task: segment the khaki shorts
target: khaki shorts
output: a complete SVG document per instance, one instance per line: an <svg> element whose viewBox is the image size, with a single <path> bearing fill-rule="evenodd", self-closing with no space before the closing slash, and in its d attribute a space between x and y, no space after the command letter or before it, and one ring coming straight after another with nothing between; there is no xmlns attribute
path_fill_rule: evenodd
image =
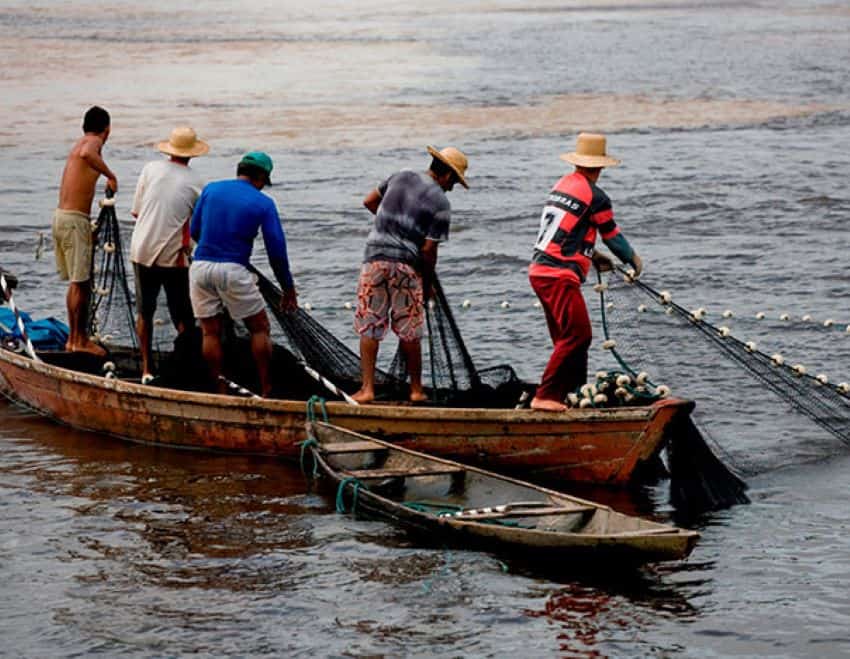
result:
<svg viewBox="0 0 850 659"><path fill-rule="evenodd" d="M93 244L92 239L92 229L90 218L83 213L71 210L56 209L54 213L52 230L56 263L61 279L73 282L84 282L91 279L92 257Z"/></svg>
<svg viewBox="0 0 850 659"><path fill-rule="evenodd" d="M233 320L242 320L256 314L265 309L265 303L257 286L257 277L241 264L204 261L194 261L189 270L190 295L192 307L195 317L205 319L219 315L226 309Z"/></svg>

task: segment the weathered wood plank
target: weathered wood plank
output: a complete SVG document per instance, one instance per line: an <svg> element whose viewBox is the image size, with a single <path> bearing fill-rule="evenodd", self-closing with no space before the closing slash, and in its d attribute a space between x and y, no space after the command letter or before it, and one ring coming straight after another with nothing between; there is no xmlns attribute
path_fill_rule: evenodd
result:
<svg viewBox="0 0 850 659"><path fill-rule="evenodd" d="M435 475L459 475L465 473L464 468L442 465L427 466L393 469L359 470L344 471L346 476L352 477L363 480L402 477L432 476Z"/></svg>
<svg viewBox="0 0 850 659"><path fill-rule="evenodd" d="M377 443L365 441L353 441L349 442L329 443L324 443L320 446L320 450L326 454L340 454L379 451L386 451L387 448Z"/></svg>

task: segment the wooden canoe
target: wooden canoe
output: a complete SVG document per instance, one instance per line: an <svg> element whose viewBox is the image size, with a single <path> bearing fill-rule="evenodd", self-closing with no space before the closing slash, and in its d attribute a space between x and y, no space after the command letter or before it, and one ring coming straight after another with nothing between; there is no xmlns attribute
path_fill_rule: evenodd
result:
<svg viewBox="0 0 850 659"><path fill-rule="evenodd" d="M527 410L425 407L384 404L357 406L328 402L328 415L335 424L409 448L503 472L554 482L563 480L622 486L640 477L642 468L656 460L666 441L665 430L679 414L689 415L694 403L677 399L666 399L644 407L601 409L576 409L563 413L544 413ZM132 440L178 447L297 458L304 432L305 402L296 400L253 399L147 386L116 378L110 379L31 359L23 355L0 347L0 391L14 401L21 403L38 413L75 428Z"/></svg>
<svg viewBox="0 0 850 659"><path fill-rule="evenodd" d="M326 423L312 422L307 425L308 443L319 472L330 478L336 491L338 508L364 516L384 519L430 539L460 545L547 555L552 558L639 564L648 562L683 559L689 555L698 539L699 533L619 513L606 506L455 462L412 451Z"/></svg>

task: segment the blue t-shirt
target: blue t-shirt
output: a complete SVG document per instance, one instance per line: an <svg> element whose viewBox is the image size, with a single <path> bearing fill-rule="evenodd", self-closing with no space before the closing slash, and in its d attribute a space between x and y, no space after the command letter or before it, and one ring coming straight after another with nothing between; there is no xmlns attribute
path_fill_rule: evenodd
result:
<svg viewBox="0 0 850 659"><path fill-rule="evenodd" d="M374 225L368 237L363 262L382 261L393 261L416 265L425 240L443 241L448 238L450 219L450 204L444 191L428 173L404 170L393 175L378 186L381 199L376 215Z"/></svg>
<svg viewBox="0 0 850 659"><path fill-rule="evenodd" d="M273 200L256 189L249 181L242 178L211 183L205 186L195 205L190 226L190 232L197 245L194 255L195 260L249 265L254 240L261 229L271 267L282 288L293 288L285 238L276 206Z"/></svg>

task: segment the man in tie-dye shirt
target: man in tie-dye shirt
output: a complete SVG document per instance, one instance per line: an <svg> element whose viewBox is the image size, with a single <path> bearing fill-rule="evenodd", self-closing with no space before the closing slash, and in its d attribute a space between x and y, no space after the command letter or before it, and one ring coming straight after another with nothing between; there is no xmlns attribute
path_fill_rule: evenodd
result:
<svg viewBox="0 0 850 659"><path fill-rule="evenodd" d="M450 219L450 205L445 193L451 190L456 182L468 187L465 177L467 158L462 152L450 146L439 151L429 146L428 151L433 159L428 172L404 170L386 179L364 199L364 204L375 216L375 222L368 238L358 286L358 304L354 324L360 338L362 386L352 397L361 404L375 399L374 380L375 366L380 343L389 327L398 335L410 379L410 398L414 403L426 400L421 380L421 342L424 320L424 301L429 295L430 281L436 264L438 244L448 238Z"/></svg>

